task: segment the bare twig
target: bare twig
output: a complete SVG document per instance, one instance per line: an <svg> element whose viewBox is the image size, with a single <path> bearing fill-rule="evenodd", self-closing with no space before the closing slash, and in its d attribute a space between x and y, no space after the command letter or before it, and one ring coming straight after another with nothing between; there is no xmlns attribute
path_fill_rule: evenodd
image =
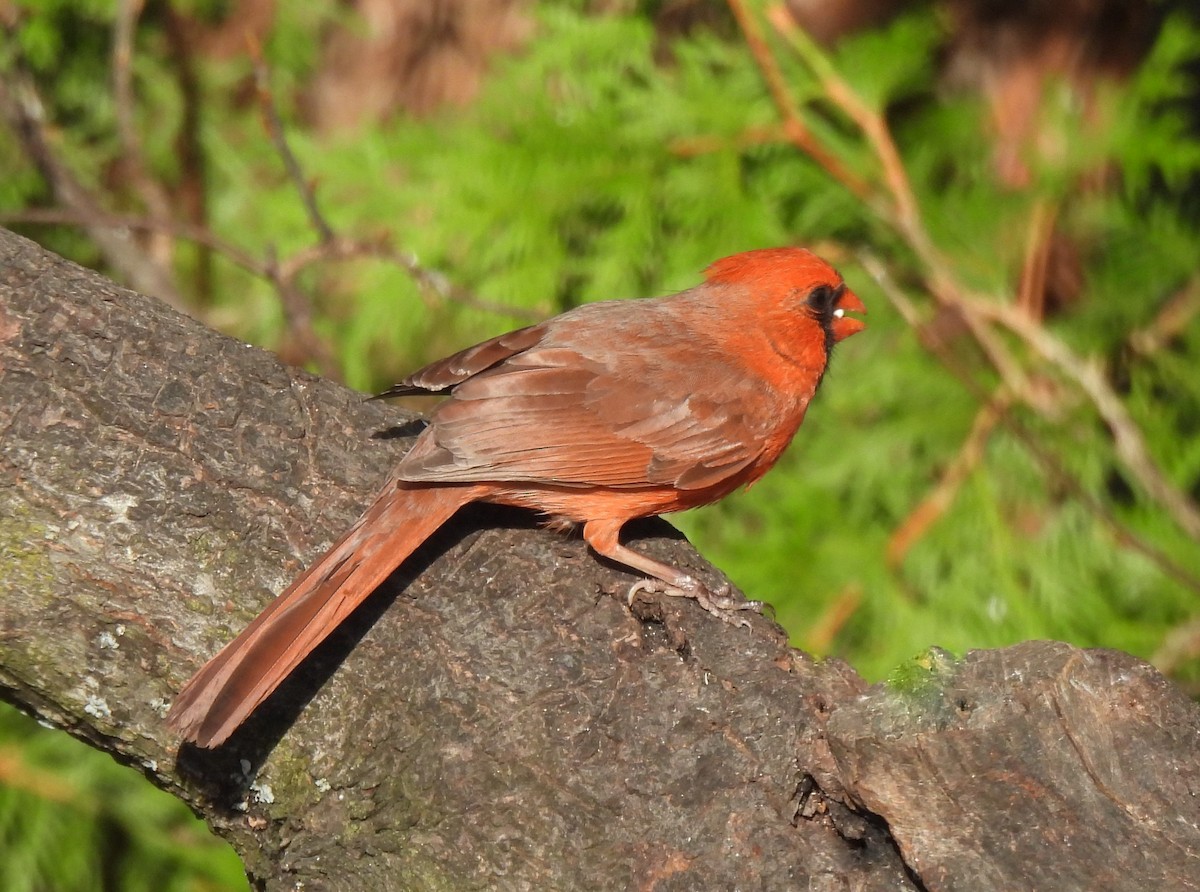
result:
<svg viewBox="0 0 1200 892"><path fill-rule="evenodd" d="M279 297L287 324L287 333L291 342L283 352L287 361L293 362L297 359L291 355L293 350L300 359L298 365L307 360L313 362L321 375L341 381L341 367L329 342L318 334L313 324L312 304L309 296L301 290L294 276L288 277L283 274L273 248L269 247L266 267L267 277L273 284Z"/></svg>
<svg viewBox="0 0 1200 892"><path fill-rule="evenodd" d="M117 134L124 154L140 156L140 147L134 122L132 76L132 62L135 26L143 7L143 0L117 0L113 26L112 55L112 71L114 106Z"/></svg>
<svg viewBox="0 0 1200 892"><path fill-rule="evenodd" d="M55 803L71 803L77 806L84 806L80 788L66 780L61 773L31 763L23 746L6 744L0 747L0 783L10 790L27 792L40 799Z"/></svg>
<svg viewBox="0 0 1200 892"><path fill-rule="evenodd" d="M874 148L883 170L885 182L894 204L895 221L912 242L928 249L931 243L921 227L917 204L898 150L881 115L864 102L838 74L812 39L795 21L784 6L774 5L768 11L768 17L775 29L790 42L819 80L827 96L859 127Z"/></svg>
<svg viewBox="0 0 1200 892"><path fill-rule="evenodd" d="M511 317L518 320L531 322L543 318L545 314L509 304L485 300L452 283L445 274L422 265L414 254L397 249L384 241L373 242L350 239L335 235L332 241L301 250L280 263L280 274L289 279L293 278L303 269L318 262L351 260L369 258L389 263L403 270L416 282L428 306L434 305L427 295L483 312Z"/></svg>
<svg viewBox="0 0 1200 892"><path fill-rule="evenodd" d="M837 636L862 605L863 599L863 590L859 585L847 585L812 624L804 635L803 649L816 654L828 654Z"/></svg>
<svg viewBox="0 0 1200 892"><path fill-rule="evenodd" d="M667 149L676 156L686 158L726 151L732 149L739 150L754 146L787 142L790 141L784 127L777 125L767 127L749 127L736 137L730 138L718 136L700 136L679 138L671 141Z"/></svg>
<svg viewBox="0 0 1200 892"><path fill-rule="evenodd" d="M1038 323L1016 308L964 297L963 304L979 317L996 322L1007 328L1029 345L1047 362L1075 383L1089 398L1106 424L1113 438L1117 456L1132 475L1150 496L1164 506L1175 521L1191 538L1200 541L1200 510L1190 498L1167 479L1151 456L1140 429L1106 379L1099 364L1082 360Z"/></svg>
<svg viewBox="0 0 1200 892"><path fill-rule="evenodd" d="M174 222L169 203L159 184L147 175L135 121L132 64L134 31L145 0L119 0L113 28L113 95L124 169L149 212L147 217L116 215L104 210L54 154L43 105L31 77L17 66L15 76L0 84L0 112L8 118L57 196L61 207L0 214L2 220L83 226L110 262L135 289L162 297L181 310L185 305L167 274L173 238L182 238L206 247L274 285L283 307L289 340L295 351L294 361L313 361L324 376L337 377L340 371L331 347L315 330L311 300L300 286L299 278L309 267L322 262L368 258L396 265L412 278L429 304L435 298L519 319L536 318L529 310L479 299L450 283L446 276L422 266L414 256L382 242L365 242L338 236L322 214L314 191L289 144L270 84L270 71L257 47L252 47L258 95L266 128L318 236L317 244L282 259L270 250L262 260L215 236L205 225ZM134 232L161 237L148 240L166 246L164 262L155 264L144 243L130 238ZM17 23L5 20L4 28L10 33Z"/></svg>
<svg viewBox="0 0 1200 892"><path fill-rule="evenodd" d="M178 163L178 175L172 197L175 215L199 226L206 226L209 218L208 159L201 131L204 102L204 91L196 59L195 37L186 14L175 5L169 3L157 7L162 15L163 30L181 104L179 126L173 142ZM197 253L192 290L200 302L212 299L214 284L212 250L203 245Z"/></svg>
<svg viewBox="0 0 1200 892"><path fill-rule="evenodd" d="M786 9L775 5L768 14L773 26L795 48L819 79L829 99L843 111L861 130L877 156L892 205L884 212L922 263L929 291L943 304L961 310L959 298L962 290L949 271L950 267L935 248L921 220L919 209L902 159L883 116L864 102L836 72L818 47L792 19ZM1008 388L1015 393L1032 393L1024 371L999 338L970 313L959 312L963 321Z"/></svg>
<svg viewBox="0 0 1200 892"><path fill-rule="evenodd" d="M291 336L303 352L314 359L325 375L336 376L336 365L332 353L313 328L311 302L296 283L302 270L318 262L368 257L389 262L402 268L419 286L423 297L431 293L448 300L478 309L522 317L530 315L518 309L480 300L451 285L445 277L420 265L414 256L397 250L388 245L345 238L336 233L323 215L310 179L306 177L299 161L290 147L271 85L270 70L257 44L251 44L256 85L260 106L267 131L302 202L318 238L316 244L278 261L272 256L266 264L266 274L278 290Z"/></svg>
<svg viewBox="0 0 1200 892"><path fill-rule="evenodd" d="M291 180L295 186L312 224L322 242L332 242L336 235L320 210L312 184L304 175L300 165L288 142L285 130L271 86L270 70L262 55L261 49L255 41L250 41L250 50L254 63L255 86L260 108L266 128Z"/></svg>
<svg viewBox="0 0 1200 892"><path fill-rule="evenodd" d="M987 354L1012 393L1038 406L1038 390L1030 387L1025 371L1010 355L987 322L998 323L1015 334L1051 365L1072 381L1087 395L1112 432L1118 457L1153 500L1158 501L1188 535L1200 541L1200 511L1182 491L1172 485L1151 457L1138 427L1095 366L1081 361L1070 349L1024 313L973 296L956 281L926 232L899 152L882 115L860 99L850 86L838 76L819 49L797 26L788 27L791 18L777 8L771 20L787 36L824 85L827 96L858 125L876 153L895 208L895 222L902 236L922 263L928 288L938 301L957 310L974 337Z"/></svg>
<svg viewBox="0 0 1200 892"><path fill-rule="evenodd" d="M1190 661L1200 658L1200 617L1194 617L1169 631L1149 661L1165 675L1177 677L1180 669ZM1196 696L1197 692L1195 682L1191 686L1191 696Z"/></svg>
<svg viewBox="0 0 1200 892"><path fill-rule="evenodd" d="M1038 200L1034 205L1029 225L1025 257L1017 295L1017 305L1023 309L1030 318L1039 320L1043 318L1050 253L1057 216L1057 209L1053 203L1045 200Z"/></svg>
<svg viewBox="0 0 1200 892"><path fill-rule="evenodd" d="M945 467L936 486L905 518L890 537L886 554L888 564L893 567L899 566L916 543L951 506L961 485L978 465L983 456L986 444L992 432L1011 406L1014 397L1001 387L978 411L968 435L954 459Z"/></svg>
<svg viewBox="0 0 1200 892"><path fill-rule="evenodd" d="M148 173L141 142L136 125L132 70L135 28L144 6L144 0L117 0L113 27L112 54L112 73L114 108L117 135L121 148L119 161L124 177L137 193L152 218L165 220L172 217L171 204L161 183ZM143 247L161 268L170 269L175 248L166 229L161 228L149 233L151 237Z"/></svg>
<svg viewBox="0 0 1200 892"><path fill-rule="evenodd" d="M756 19L746 6L745 0L726 0L738 23L750 50L762 74L783 121L784 134L802 151L827 170L834 178L862 200L871 201L873 191L870 184L849 169L830 151L821 144L804 123L789 93L782 73Z"/></svg>
<svg viewBox="0 0 1200 892"><path fill-rule="evenodd" d="M72 208L29 208L16 211L0 211L0 223L55 225L86 227L96 222L105 227L115 230L142 231L167 231L172 237L183 239L207 247L248 272L263 278L269 278L266 265L247 252L231 243L221 239L205 227L173 220L161 220L102 212L96 215L85 215Z"/></svg>
<svg viewBox="0 0 1200 892"><path fill-rule="evenodd" d="M1161 349L1172 339L1180 335L1200 312L1200 277L1193 277L1183 288L1171 297L1148 325L1133 332L1128 339L1129 346L1136 353L1142 355L1150 355Z"/></svg>
<svg viewBox="0 0 1200 892"><path fill-rule="evenodd" d="M1007 390L1036 405L1039 401L1024 370L1012 356L997 334L982 322L960 307L955 291L942 291L943 298L940 302L966 326L985 355L999 374ZM871 254L859 253L859 259L864 269L877 281L885 295L919 337L926 348L937 355L946 355L942 345L932 343L921 335L926 327L915 305L892 281L884 264ZM973 380L967 381L973 392L987 400L987 388Z"/></svg>
<svg viewBox="0 0 1200 892"><path fill-rule="evenodd" d="M33 79L17 59L10 67L5 77L0 79L0 114L6 118L28 156L39 169L59 203L75 212L108 263L137 290L153 295L182 311L184 303L168 271L158 264L130 237L128 229L114 229L103 223L106 215L99 202L82 183L75 173L62 162L55 148L47 112ZM14 33L5 25L6 36L12 45L17 45Z"/></svg>
<svg viewBox="0 0 1200 892"><path fill-rule="evenodd" d="M1159 549L1151 545L1119 521L1102 501L1084 487L1077 477L1067 470L1056 456L1042 445L1039 439L1008 410L999 416L999 421L1008 432L1017 439L1042 468L1044 473L1063 489L1069 492L1089 511L1108 527L1115 539L1143 555L1165 573L1193 591L1200 593L1200 577L1180 565ZM991 397L973 372L956 359L945 343L921 334L926 330L914 304L891 279L882 263L870 254L860 254L860 263L875 278L884 293L922 340L923 344L983 406ZM1013 394L1026 402L1023 395Z"/></svg>
<svg viewBox="0 0 1200 892"><path fill-rule="evenodd" d="M186 223L104 213L94 216L84 215L67 208L44 208L15 211L0 211L0 223L25 223L54 225L87 226L94 221L116 230L149 231L164 229L174 237L202 245L256 276L274 282L281 277L285 282L293 280L309 267L326 262L341 262L370 259L391 264L402 270L416 282L424 296L433 295L439 299L480 311L530 322L543 318L545 314L521 307L482 299L451 283L445 274L422 265L414 255L395 248L383 241L367 242L337 237L329 244L311 246L279 261L261 260L233 244L220 238L206 227ZM434 303L425 297L429 306Z"/></svg>

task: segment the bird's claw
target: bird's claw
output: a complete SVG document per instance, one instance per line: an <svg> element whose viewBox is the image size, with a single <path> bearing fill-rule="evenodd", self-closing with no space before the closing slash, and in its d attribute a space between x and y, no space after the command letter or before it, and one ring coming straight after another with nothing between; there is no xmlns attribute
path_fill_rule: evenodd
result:
<svg viewBox="0 0 1200 892"><path fill-rule="evenodd" d="M745 616L739 615L741 611L752 610L761 611L765 605L763 601L739 599L730 595L731 588L726 582L711 590L698 581L689 576L682 585L672 585L661 580L649 578L640 580L630 587L626 601L630 607L641 593L655 593L673 597L684 597L693 599L707 612L728 624L750 628L750 622Z"/></svg>

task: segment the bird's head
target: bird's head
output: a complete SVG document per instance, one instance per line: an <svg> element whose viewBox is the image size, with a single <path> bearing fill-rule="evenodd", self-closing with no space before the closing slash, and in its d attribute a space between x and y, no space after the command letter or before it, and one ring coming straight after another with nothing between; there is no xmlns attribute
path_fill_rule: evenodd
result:
<svg viewBox="0 0 1200 892"><path fill-rule="evenodd" d="M706 281L740 287L766 309L782 309L816 323L823 334L827 356L834 344L864 329L866 323L846 313L866 313L866 305L846 286L838 272L811 252L800 248L786 247L753 250L714 261L705 271Z"/></svg>

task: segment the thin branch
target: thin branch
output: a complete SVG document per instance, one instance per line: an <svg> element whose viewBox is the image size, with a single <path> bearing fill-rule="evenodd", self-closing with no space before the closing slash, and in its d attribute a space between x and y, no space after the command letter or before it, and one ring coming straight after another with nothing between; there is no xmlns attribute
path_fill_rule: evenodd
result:
<svg viewBox="0 0 1200 892"><path fill-rule="evenodd" d="M1200 658L1200 616L1190 619L1170 630L1164 637L1158 648L1149 660L1159 671L1184 683L1179 677L1181 669L1189 662ZM1192 682L1188 687L1190 696L1196 697L1199 693L1196 683Z"/></svg>
<svg viewBox="0 0 1200 892"><path fill-rule="evenodd" d="M325 247L334 241L334 233L320 210L311 184L304 176L298 161L290 147L271 87L270 71L263 58L260 46L253 40L249 40L249 49L254 65L255 87L265 127L290 179L295 187L321 245ZM297 286L296 276L302 267L293 267L286 275L271 247L267 262L270 280L274 283L284 312L288 336L299 348L300 354L314 361L323 375L341 380L341 368L329 343L317 333L313 326L312 298Z"/></svg>
<svg viewBox="0 0 1200 892"><path fill-rule="evenodd" d="M949 266L936 250L922 223L918 205L899 151L883 116L858 97L853 88L838 75L820 49L794 21L784 7L773 6L767 14L774 27L800 54L821 83L828 98L861 129L878 158L893 206L884 214L890 219L926 269L926 282L930 291L941 303L954 308L960 307L960 288L949 271ZM963 321L1008 388L1015 393L1031 393L1024 371L999 338L977 319L966 313L960 313Z"/></svg>
<svg viewBox="0 0 1200 892"><path fill-rule="evenodd" d="M444 273L423 266L413 253L397 249L384 241L373 242L350 239L335 235L332 241L301 250L279 264L281 275L292 279L303 269L318 262L351 260L369 258L389 263L405 271L419 287L422 296L432 294L443 300L486 313L506 316L522 321L535 322L546 314L509 304L483 299L452 283ZM433 302L426 300L427 305L433 306Z"/></svg>
<svg viewBox="0 0 1200 892"><path fill-rule="evenodd" d="M201 131L205 97L196 59L195 38L187 16L173 4L164 4L158 8L162 14L163 30L181 104L179 126L173 142L179 167L179 171L172 197L176 215L197 225L207 225L209 220L209 173L208 156ZM199 302L211 301L214 286L212 250L202 249L197 252L193 291Z"/></svg>
<svg viewBox="0 0 1200 892"><path fill-rule="evenodd" d="M1182 333L1200 312L1200 277L1193 277L1183 288L1171 297L1148 325L1133 332L1128 339L1128 346L1136 353L1143 356L1152 354L1160 350L1170 341Z"/></svg>
<svg viewBox="0 0 1200 892"><path fill-rule="evenodd" d="M946 292L947 297L940 302L964 324L1009 391L1038 406L1041 402L1034 396L1025 371L1012 356L997 334L968 312L962 310L952 292ZM939 346L920 336L926 327L915 305L891 280L885 266L871 254L859 253L860 262L866 271L877 281L885 295L930 351L939 356ZM986 396L987 390L981 385L972 381L970 385L974 393Z"/></svg>
<svg viewBox="0 0 1200 892"><path fill-rule="evenodd" d="M1057 208L1053 203L1040 198L1034 204L1029 223L1025 257L1017 297L1017 303L1031 319L1042 319L1044 315L1046 288L1052 241L1057 219Z"/></svg>
<svg viewBox="0 0 1200 892"><path fill-rule="evenodd" d="M59 203L75 212L109 265L138 290L156 297L182 311L185 304L168 271L146 254L142 247L129 238L128 230L113 229L102 222L106 214L99 202L58 156L46 107L31 76L19 59L13 61L5 77L0 79L0 115L6 118L25 152L43 176ZM4 24L5 36L14 47L18 45L13 25Z"/></svg>
<svg viewBox="0 0 1200 892"><path fill-rule="evenodd" d="M25 748L19 745L6 744L0 747L0 782L7 790L27 792L40 799L59 804L69 803L79 806L83 805L80 788L64 779L63 774L30 763Z"/></svg>
<svg viewBox="0 0 1200 892"><path fill-rule="evenodd" d="M782 143L790 141L784 128L780 124L767 127L749 127L733 139L720 136L705 136L685 137L673 140L668 145L668 151L677 157L687 158L732 150L738 151L754 146Z"/></svg>
<svg viewBox="0 0 1200 892"><path fill-rule="evenodd" d="M740 26L747 44L761 72L783 122L784 133L803 152L809 156L860 199L869 202L874 194L870 184L845 166L837 156L823 146L806 126L788 91L782 72L753 14L748 9L744 0L726 0Z"/></svg>
<svg viewBox="0 0 1200 892"><path fill-rule="evenodd" d="M1002 387L978 411L967 436L953 460L945 467L937 484L900 524L889 539L886 554L888 564L894 568L902 564L909 551L951 507L962 484L982 460L987 442L992 432L1012 405L1013 396Z"/></svg>
<svg viewBox="0 0 1200 892"><path fill-rule="evenodd" d="M1082 361L1064 344L1023 313L971 296L955 279L926 232L900 156L883 116L868 106L835 71L812 41L797 27L786 27L786 12L776 7L771 21L787 35L824 85L827 96L859 126L877 155L895 206L897 228L924 266L927 287L938 301L957 310L1012 392L1038 406L1038 390L1030 387L1024 370L1013 360L986 322L997 322L1010 330L1077 385L1088 397L1113 434L1117 456L1150 496L1164 506L1175 521L1189 536L1200 541L1200 509L1160 471L1145 445L1140 430L1096 367Z"/></svg>
<svg viewBox="0 0 1200 892"><path fill-rule="evenodd" d="M1051 451L1042 446L1038 438L1009 411L1000 416L1000 422L1009 433L1017 439L1041 466L1044 473L1076 498L1089 511L1108 527L1115 539L1146 557L1166 574L1193 591L1200 593L1200 577L1181 566L1165 553L1147 542L1117 519L1103 502L1084 487ZM859 258L862 265L876 280L883 292L921 339L923 346L942 363L981 404L987 404L990 396L972 372L956 359L945 343L922 334L926 330L913 303L891 279L885 266L871 254L860 254ZM1029 402L1022 394L1013 394L1024 401Z"/></svg>
<svg viewBox="0 0 1200 892"><path fill-rule="evenodd" d="M271 86L271 72L262 55L261 48L255 40L250 42L250 53L253 60L256 92L265 126L291 180L295 186L311 222L322 242L332 242L335 237L333 230L320 210L312 184L305 177L299 163L288 142L285 130Z"/></svg>
<svg viewBox="0 0 1200 892"><path fill-rule="evenodd" d="M1167 479L1151 456L1140 429L1106 379L1099 364L1082 360L1058 339L1018 309L981 300L964 298L962 303L978 316L1001 324L1031 346L1046 361L1074 382L1091 400L1113 436L1117 456L1146 492L1163 505L1178 525L1192 538L1200 542L1200 509L1186 494Z"/></svg>
<svg viewBox="0 0 1200 892"><path fill-rule="evenodd" d="M294 276L285 276L272 247L268 247L266 266L268 279L272 282L279 297L287 324L287 334L291 341L288 346L296 350L302 359L313 362L322 376L342 381L342 368L328 340L318 334L313 323L312 300L298 285ZM291 350L285 350L284 353L290 356Z"/></svg>
<svg viewBox="0 0 1200 892"><path fill-rule="evenodd" d="M881 163L884 179L894 203L895 221L912 242L929 247L931 243L920 224L918 206L898 150L883 117L860 98L856 92L840 77L809 35L797 24L785 7L776 5L768 9L768 17L776 31L789 42L817 77L827 95L860 129L868 139Z"/></svg>
<svg viewBox="0 0 1200 892"><path fill-rule="evenodd" d="M864 595L862 588L854 583L842 589L834 599L811 625L804 635L803 649L814 654L827 654L831 651L833 643L844 627L853 617L863 603Z"/></svg>
<svg viewBox="0 0 1200 892"><path fill-rule="evenodd" d="M95 225L115 230L148 231L166 231L173 237L183 239L211 249L236 265L257 276L269 278L266 264L232 243L223 240L206 227L174 220L157 220L143 217L102 212L94 215L86 215L73 208L52 207L48 208L29 208L16 211L0 211L0 223L75 226L84 228Z"/></svg>
<svg viewBox="0 0 1200 892"><path fill-rule="evenodd" d="M140 156L140 148L134 121L134 104L132 82L132 57L136 24L144 5L142 0L117 0L113 26L112 55L112 73L114 108L118 140L125 156Z"/></svg>
<svg viewBox="0 0 1200 892"><path fill-rule="evenodd" d="M370 259L391 264L402 270L414 280L423 295L432 294L443 300L483 312L510 317L519 321L535 322L545 315L523 307L483 299L452 283L444 273L423 266L413 254L395 248L385 242L366 242L337 237L329 244L311 246L281 260L261 260L233 244L222 239L205 227L183 222L112 214L84 215L68 207L0 211L0 223L81 226L98 225L117 230L150 231L165 230L175 237L204 246L250 273L273 283L279 278L289 282L309 267L325 262L341 262Z"/></svg>
<svg viewBox="0 0 1200 892"><path fill-rule="evenodd" d="M161 183L148 174L141 142L136 125L135 104L132 73L132 63L136 25L144 6L143 0L118 0L113 25L112 56L112 77L114 109L117 135L120 146L119 162L122 173L141 199L152 218L165 219L172 217L171 204ZM145 248L161 268L170 269L173 253L173 246L162 229L152 234L157 237Z"/></svg>

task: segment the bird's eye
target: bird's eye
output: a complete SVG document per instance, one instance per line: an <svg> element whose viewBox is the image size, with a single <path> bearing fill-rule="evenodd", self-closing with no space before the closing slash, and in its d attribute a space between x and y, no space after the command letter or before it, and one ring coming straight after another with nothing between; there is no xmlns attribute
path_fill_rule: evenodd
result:
<svg viewBox="0 0 1200 892"><path fill-rule="evenodd" d="M843 289L825 285L820 285L809 292L805 301L809 308L818 316L828 316L836 313L834 306L840 298Z"/></svg>

